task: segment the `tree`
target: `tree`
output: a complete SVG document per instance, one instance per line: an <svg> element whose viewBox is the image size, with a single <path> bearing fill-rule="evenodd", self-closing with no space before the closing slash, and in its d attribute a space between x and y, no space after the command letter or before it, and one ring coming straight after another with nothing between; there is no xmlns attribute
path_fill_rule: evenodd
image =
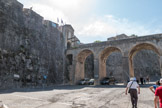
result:
<svg viewBox="0 0 162 108"><path fill-rule="evenodd" d="M95 40L97 41L94 41L94 43L98 43L102 41L99 40Z"/></svg>

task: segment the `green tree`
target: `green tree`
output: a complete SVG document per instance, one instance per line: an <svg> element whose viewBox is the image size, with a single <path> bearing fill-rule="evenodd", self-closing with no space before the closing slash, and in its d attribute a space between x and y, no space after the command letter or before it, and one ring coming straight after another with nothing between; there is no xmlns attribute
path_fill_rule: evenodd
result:
<svg viewBox="0 0 162 108"><path fill-rule="evenodd" d="M99 40L95 40L97 41L94 41L94 43L98 43L102 41Z"/></svg>

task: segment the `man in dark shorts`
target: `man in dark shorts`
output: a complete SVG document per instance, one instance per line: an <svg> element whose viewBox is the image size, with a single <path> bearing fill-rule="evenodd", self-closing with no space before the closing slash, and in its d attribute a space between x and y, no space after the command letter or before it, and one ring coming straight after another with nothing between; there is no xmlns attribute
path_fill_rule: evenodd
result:
<svg viewBox="0 0 162 108"><path fill-rule="evenodd" d="M158 96L159 98L160 107L158 108L162 108L162 77L160 80L160 86L157 88L156 88L154 102L155 108L157 108Z"/></svg>

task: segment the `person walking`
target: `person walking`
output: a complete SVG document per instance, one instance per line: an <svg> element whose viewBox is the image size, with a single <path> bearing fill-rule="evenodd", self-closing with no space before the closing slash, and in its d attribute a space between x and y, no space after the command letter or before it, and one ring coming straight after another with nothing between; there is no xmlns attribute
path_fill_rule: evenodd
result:
<svg viewBox="0 0 162 108"><path fill-rule="evenodd" d="M157 105L158 99L160 103L160 107L159 108L162 108L162 77L159 82L160 82L160 85L157 89L156 87L155 93L154 104L155 108L158 108Z"/></svg>
<svg viewBox="0 0 162 108"><path fill-rule="evenodd" d="M140 81L143 86L143 77L140 77Z"/></svg>
<svg viewBox="0 0 162 108"><path fill-rule="evenodd" d="M130 82L128 82L125 92L126 96L128 91L129 94L130 93L131 100L132 106L132 108L137 108L138 95L139 94L140 94L140 88L137 82L136 83L136 79L137 78L133 77L131 79L130 77ZM138 94L137 93L137 87L138 89ZM128 90L128 89L129 89L130 90Z"/></svg>
<svg viewBox="0 0 162 108"><path fill-rule="evenodd" d="M156 89L160 84L159 81L160 80L156 81L155 85L149 87L150 91L151 90L154 94Z"/></svg>
<svg viewBox="0 0 162 108"><path fill-rule="evenodd" d="M149 74L146 78L146 79L149 85L150 78L149 77Z"/></svg>
<svg viewBox="0 0 162 108"><path fill-rule="evenodd" d="M149 87L149 88L155 95L156 87L157 89L160 85L159 81L160 80L156 81L155 85ZM158 98L157 104L158 108L159 108L159 100Z"/></svg>

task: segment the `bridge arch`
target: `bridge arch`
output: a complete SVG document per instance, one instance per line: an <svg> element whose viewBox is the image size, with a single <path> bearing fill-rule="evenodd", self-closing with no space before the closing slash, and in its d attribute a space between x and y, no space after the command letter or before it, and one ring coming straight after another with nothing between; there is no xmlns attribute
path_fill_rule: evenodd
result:
<svg viewBox="0 0 162 108"><path fill-rule="evenodd" d="M76 71L75 76L75 83L77 83L77 82L85 77L85 68L84 70L85 66L85 61L88 56L95 53L92 53L94 52L88 49L83 49L85 50L80 51L76 58L76 64L75 73Z"/></svg>
<svg viewBox="0 0 162 108"><path fill-rule="evenodd" d="M155 52L159 57L160 55L160 54L156 46L151 43L139 43L141 44L137 44L130 50L129 55L129 70L130 74L129 72L131 78L132 76L133 78L134 74L133 60L134 57L137 53L138 52L142 50L151 50Z"/></svg>
<svg viewBox="0 0 162 108"><path fill-rule="evenodd" d="M100 53L99 58L99 80L100 80L105 77L106 77L106 61L109 55L114 52L118 52L122 53L120 49L116 47L108 47L106 48Z"/></svg>

